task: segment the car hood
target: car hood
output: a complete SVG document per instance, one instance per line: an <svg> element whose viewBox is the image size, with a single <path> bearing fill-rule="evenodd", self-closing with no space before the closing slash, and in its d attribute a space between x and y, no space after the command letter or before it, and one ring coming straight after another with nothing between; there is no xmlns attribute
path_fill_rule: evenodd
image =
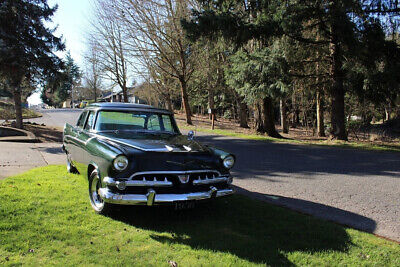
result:
<svg viewBox="0 0 400 267"><path fill-rule="evenodd" d="M144 151L161 152L204 152L209 151L207 147L193 140L188 140L187 136L180 135L160 134L155 135L151 134L139 133L99 133L98 135L108 140L109 141L117 143L125 147L128 147Z"/></svg>

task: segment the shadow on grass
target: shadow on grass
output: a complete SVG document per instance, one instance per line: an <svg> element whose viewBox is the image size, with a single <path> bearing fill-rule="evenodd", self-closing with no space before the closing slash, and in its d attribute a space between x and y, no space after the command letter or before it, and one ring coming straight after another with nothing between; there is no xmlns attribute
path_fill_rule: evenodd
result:
<svg viewBox="0 0 400 267"><path fill-rule="evenodd" d="M333 251L346 252L351 243L348 235L344 227L317 219L260 201L250 199L244 196L237 195L233 197L202 203L192 210L180 211L175 211L170 207L125 207L109 216L114 219L136 227L157 232L150 237L161 243L187 245L192 248L229 253L254 263L265 263L271 265L293 265L287 258L287 253L299 251L312 253L316 252Z"/></svg>

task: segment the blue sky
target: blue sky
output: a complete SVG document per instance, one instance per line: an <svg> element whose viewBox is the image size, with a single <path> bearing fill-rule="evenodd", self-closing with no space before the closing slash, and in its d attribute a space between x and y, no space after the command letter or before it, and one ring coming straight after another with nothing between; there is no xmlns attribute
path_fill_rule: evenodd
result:
<svg viewBox="0 0 400 267"><path fill-rule="evenodd" d="M58 25L57 31L55 33L56 36L63 36L63 39L66 45L66 51L70 51L71 55L75 61L83 69L83 54L85 50L85 34L89 31L90 25L89 21L92 15L91 0L48 0L48 3L51 7L58 3L58 9L53 18L53 23L48 25L51 27ZM36 104L40 103L40 94L34 93L28 100L30 104ZM65 52L57 54L61 57L64 57Z"/></svg>
<svg viewBox="0 0 400 267"><path fill-rule="evenodd" d="M90 23L89 20L92 15L91 0L49 0L48 2L51 7L58 3L58 8L53 19L54 24L58 26L56 33L57 36L63 35L67 50L70 51L72 56L81 68L83 63L82 59L82 55L85 49L85 35L88 31L90 27Z"/></svg>

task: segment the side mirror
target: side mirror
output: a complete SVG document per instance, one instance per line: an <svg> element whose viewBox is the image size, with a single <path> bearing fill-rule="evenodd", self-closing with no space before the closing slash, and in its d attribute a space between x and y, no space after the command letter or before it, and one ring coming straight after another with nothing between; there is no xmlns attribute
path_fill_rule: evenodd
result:
<svg viewBox="0 0 400 267"><path fill-rule="evenodd" d="M188 140L193 140L194 138L195 133L193 132L195 131L191 130L188 132Z"/></svg>

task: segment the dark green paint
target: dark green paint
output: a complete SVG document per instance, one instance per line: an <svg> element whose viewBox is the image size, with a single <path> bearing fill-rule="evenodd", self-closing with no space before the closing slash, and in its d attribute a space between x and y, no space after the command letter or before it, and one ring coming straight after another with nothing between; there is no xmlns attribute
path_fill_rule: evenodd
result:
<svg viewBox="0 0 400 267"><path fill-rule="evenodd" d="M230 172L222 166L222 160L230 154L225 151L203 145L180 134L179 129L177 135L165 134L152 134L125 132L95 132L95 126L91 129L85 130L87 115L91 110L97 113L102 110L130 111L141 110L147 110L151 112L174 115L168 111L152 108L143 105L125 104L98 104L89 106L83 111L85 123L79 126L65 125L63 142L66 152L69 156L73 164L81 174L88 175L91 168L95 167L102 178L108 176L116 178L127 178L135 172L146 171L173 171L211 169L215 169L225 174ZM116 171L112 166L113 159L120 154L126 155L129 160L129 167L123 172ZM174 148L174 152L159 152L162 150L166 150L166 146ZM188 151L185 147L189 147L193 150Z"/></svg>

